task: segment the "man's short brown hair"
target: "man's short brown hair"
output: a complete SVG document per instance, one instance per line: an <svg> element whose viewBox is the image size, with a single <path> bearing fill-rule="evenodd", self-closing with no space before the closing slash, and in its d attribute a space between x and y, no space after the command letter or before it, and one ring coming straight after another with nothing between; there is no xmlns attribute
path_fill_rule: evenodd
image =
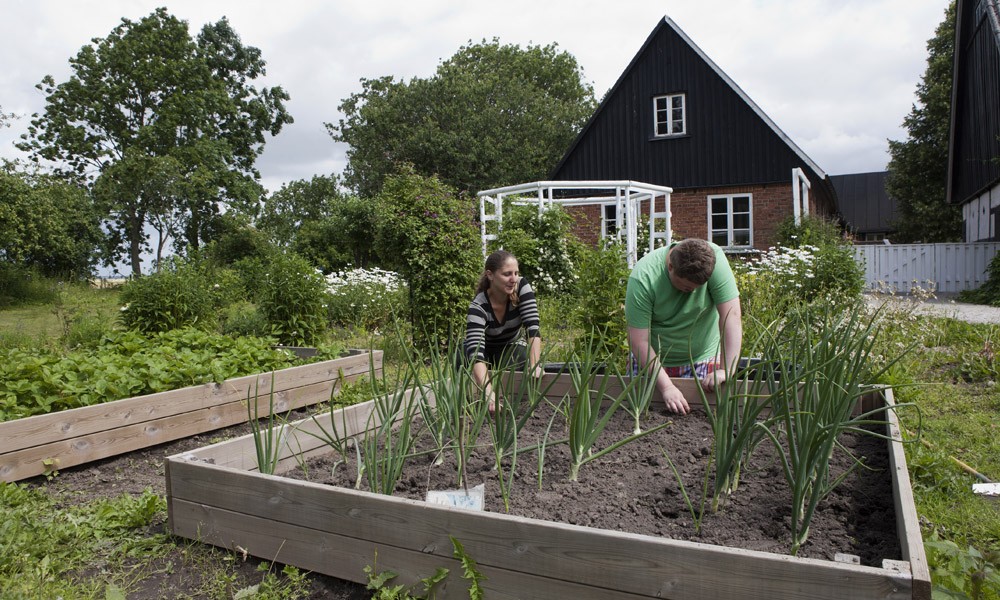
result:
<svg viewBox="0 0 1000 600"><path fill-rule="evenodd" d="M697 285L701 285L707 282L714 270L716 260L716 256L713 248L706 240L692 238L683 240L671 248L668 259L675 275Z"/></svg>

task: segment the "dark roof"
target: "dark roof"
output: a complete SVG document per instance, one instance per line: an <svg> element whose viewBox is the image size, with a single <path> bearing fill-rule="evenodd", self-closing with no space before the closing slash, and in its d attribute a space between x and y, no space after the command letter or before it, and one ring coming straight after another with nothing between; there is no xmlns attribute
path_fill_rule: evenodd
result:
<svg viewBox="0 0 1000 600"><path fill-rule="evenodd" d="M856 233L878 233L892 231L894 222L898 219L896 201L888 196L886 189L887 171L829 176L836 193L841 214L849 230Z"/></svg>
<svg viewBox="0 0 1000 600"><path fill-rule="evenodd" d="M956 40L954 60L947 188L947 200L952 203L963 203L973 199L983 191L1000 182L1000 163L997 159L1000 154L1000 110L1000 0L958 0L956 15Z"/></svg>
<svg viewBox="0 0 1000 600"><path fill-rule="evenodd" d="M727 74L723 71L667 16L658 23L552 173L551 179L630 179L679 188L782 182L790 181L792 167L802 167L814 185L829 185L826 175ZM652 96L676 92L687 94L688 135L672 139L652 140Z"/></svg>

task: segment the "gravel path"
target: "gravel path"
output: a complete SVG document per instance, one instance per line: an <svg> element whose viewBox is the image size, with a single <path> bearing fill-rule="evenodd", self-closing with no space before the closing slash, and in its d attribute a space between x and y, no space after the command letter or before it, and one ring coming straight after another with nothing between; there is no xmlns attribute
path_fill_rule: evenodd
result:
<svg viewBox="0 0 1000 600"><path fill-rule="evenodd" d="M867 295L868 302L875 307L887 303L892 307L907 310L913 310L916 314L938 316L960 320L972 323L987 323L1000 324L1000 307L973 304L956 301L954 294L939 293L936 298L919 300L908 296L888 296L876 294Z"/></svg>

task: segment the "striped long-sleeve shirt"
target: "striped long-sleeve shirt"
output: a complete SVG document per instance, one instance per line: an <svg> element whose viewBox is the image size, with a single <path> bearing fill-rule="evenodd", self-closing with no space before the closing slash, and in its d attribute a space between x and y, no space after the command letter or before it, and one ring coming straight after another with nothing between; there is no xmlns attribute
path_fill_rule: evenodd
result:
<svg viewBox="0 0 1000 600"><path fill-rule="evenodd" d="M528 337L540 337L540 322L534 292L527 280L522 277L519 281L517 290L518 304L514 307L508 298L504 321L499 323L486 292L479 292L472 301L468 311L465 344L465 353L470 358L474 356L479 360L485 360L484 348L499 348L515 342L518 338L522 327L526 329Z"/></svg>

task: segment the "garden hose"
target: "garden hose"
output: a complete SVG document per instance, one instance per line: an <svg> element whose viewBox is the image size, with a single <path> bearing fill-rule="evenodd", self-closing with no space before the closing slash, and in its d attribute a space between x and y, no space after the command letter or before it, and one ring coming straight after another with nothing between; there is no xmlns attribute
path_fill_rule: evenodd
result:
<svg viewBox="0 0 1000 600"><path fill-rule="evenodd" d="M983 483L994 483L993 481L964 462L950 455L947 457L950 459L963 470L970 474ZM930 450L936 450L934 446L925 438L921 435L920 439L921 443ZM912 433L908 430L906 430L907 436L914 437Z"/></svg>

